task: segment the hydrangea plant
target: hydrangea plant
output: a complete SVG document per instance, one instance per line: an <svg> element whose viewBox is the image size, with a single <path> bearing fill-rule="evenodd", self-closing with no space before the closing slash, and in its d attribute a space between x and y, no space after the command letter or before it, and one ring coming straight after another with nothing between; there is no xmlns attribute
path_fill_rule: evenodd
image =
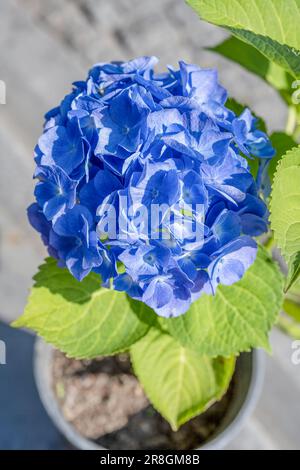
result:
<svg viewBox="0 0 300 470"><path fill-rule="evenodd" d="M254 347L263 347L269 351L268 332L277 319L283 302L283 277L267 246L263 248L258 237L267 232L270 241L269 209L271 182L274 178L271 208L271 221L277 243L289 263L288 288L299 275L299 207L294 205L299 199L300 150L294 150L281 160L274 179L276 164L283 153L295 144L295 136L276 133L269 140L264 123L247 108L228 98L226 90L219 84L217 71L181 62L178 69L170 67L163 73L155 73L156 57L141 57L127 62L100 63L91 68L85 81L75 82L71 91L56 108L47 113L43 132L35 148L35 201L28 209L29 222L40 234L50 256L39 269L25 312L15 325L29 327L71 357L90 358L128 351L135 371L152 403L175 429L223 396L231 380L237 355ZM234 36L214 50L234 60L251 64L250 56L270 65L269 48L279 38L259 36L235 27L239 20L234 15L228 25ZM207 20L227 26L225 20L205 1L190 1ZM276 78L299 74L298 65L290 59L284 69L278 45ZM254 51L250 45L264 44L264 54ZM260 76L264 69L257 67Z"/></svg>
<svg viewBox="0 0 300 470"><path fill-rule="evenodd" d="M193 302L204 293L214 294L219 283L229 285L241 279L256 257L257 245L253 238L267 231L267 208L259 194L260 187L251 174L246 157L260 159L261 169L275 153L266 134L257 128L256 120L247 108L238 116L226 106L227 92L219 85L216 70L207 70L181 62L179 70L170 68L166 73L158 75L152 70L157 58L143 57L126 63L98 64L91 69L85 82L76 83L73 92L65 98L60 106L47 113L44 131L35 150L37 167L35 177L38 181L35 190L36 201L28 210L30 222L41 234L50 254L79 281L92 272L100 274L103 285L126 292L133 298L145 303L161 316L174 317L185 313Z"/></svg>

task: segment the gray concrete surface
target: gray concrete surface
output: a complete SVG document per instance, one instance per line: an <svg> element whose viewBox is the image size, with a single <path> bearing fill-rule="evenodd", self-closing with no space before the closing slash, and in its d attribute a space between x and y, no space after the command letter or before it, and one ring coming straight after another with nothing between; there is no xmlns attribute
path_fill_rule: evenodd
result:
<svg viewBox="0 0 300 470"><path fill-rule="evenodd" d="M279 97L261 80L245 72L238 66L230 63L203 49L221 41L226 35L222 30L199 21L197 16L182 0L0 0L0 79L7 83L7 105L0 105L0 201L0 319L8 323L22 313L32 278L45 253L38 236L30 228L26 219L25 209L32 201L33 148L40 133L44 114L49 108L55 106L69 89L72 81L84 78L89 67L95 62L129 58L146 54L159 56L162 66L176 63L181 59L207 67L218 67L221 81L238 100L251 106L255 112L265 118L270 130L281 129L285 120L285 109ZM275 354L267 359L267 375L262 398L253 417L230 447L236 449L300 448L299 424L300 420L300 367L291 364L291 340L275 330L271 336ZM0 366L0 448L28 448L27 427L33 425L46 431L35 433L31 444L39 448L55 448L61 444L52 433L50 423L35 412L35 406L42 412L36 395L29 396L28 388L21 386L31 373L30 359L25 364L20 361L29 354L28 347L17 333L12 333L0 323L0 340L4 335L14 351L14 359L5 366ZM21 392L27 400L19 402L19 412L6 404L19 400ZM1 377L6 382L5 387L1 386ZM22 367L22 374L18 373L18 367ZM7 383L6 373L10 378Z"/></svg>

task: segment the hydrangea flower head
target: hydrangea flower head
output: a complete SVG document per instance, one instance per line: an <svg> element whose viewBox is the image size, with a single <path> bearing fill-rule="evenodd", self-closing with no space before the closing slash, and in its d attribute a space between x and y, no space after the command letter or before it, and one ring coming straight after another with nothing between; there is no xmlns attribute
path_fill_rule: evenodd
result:
<svg viewBox="0 0 300 470"><path fill-rule="evenodd" d="M101 275L103 285L127 292L129 296L144 302L163 317L182 315L201 294L215 294L218 284L229 285L239 280L255 259L257 247L254 238L267 230L267 209L260 195L260 189L250 172L247 158L258 158L261 166L265 168L274 151L266 134L256 128L256 120L247 108L239 117L226 106L227 92L218 82L217 72L181 62L178 70L169 67L166 73L154 73L155 57L143 57L129 62L96 64L90 71L86 81L76 82L72 91L58 107L47 113L44 129L35 150L37 184L35 190L36 202L29 207L28 214L31 224L39 232L50 253L80 281L92 271Z"/></svg>

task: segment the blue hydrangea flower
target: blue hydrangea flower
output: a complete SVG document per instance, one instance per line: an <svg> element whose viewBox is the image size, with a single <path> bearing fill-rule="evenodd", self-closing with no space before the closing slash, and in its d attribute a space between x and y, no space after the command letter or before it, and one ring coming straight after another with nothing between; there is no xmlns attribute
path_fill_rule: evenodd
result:
<svg viewBox="0 0 300 470"><path fill-rule="evenodd" d="M76 189L79 181L73 180L67 175L63 169L58 166L45 166L41 165L36 168L35 176L39 181L35 188L34 194L38 203L47 219L55 222L56 218L63 214L69 209L73 208L76 202Z"/></svg>
<svg viewBox="0 0 300 470"><path fill-rule="evenodd" d="M95 268L101 265L103 260L96 233L93 229L93 218L89 211L84 206L77 204L63 216L59 217L53 225L49 238L49 243L56 251L60 259L64 261L67 267L74 276L80 281Z"/></svg>
<svg viewBox="0 0 300 470"><path fill-rule="evenodd" d="M203 294L214 295L219 284L231 285L239 280L255 259L257 247L254 238L266 231L268 226L268 214L259 184L274 153L269 137L257 127L257 121L246 108L239 117L227 107L227 91L219 84L217 72L181 62L178 70L169 67L167 72L158 74L153 69L158 60L153 57L142 57L128 62L98 63L91 69L86 80L74 83L74 88L57 107L47 113L44 131L35 149L36 171L35 202L27 209L31 225L40 233L50 255L58 259L60 266L67 268L80 281L92 271L100 275L104 286L127 292L130 296L147 304L159 315L169 317L184 314L192 303ZM248 163L249 158L259 158L258 180L253 179Z"/></svg>

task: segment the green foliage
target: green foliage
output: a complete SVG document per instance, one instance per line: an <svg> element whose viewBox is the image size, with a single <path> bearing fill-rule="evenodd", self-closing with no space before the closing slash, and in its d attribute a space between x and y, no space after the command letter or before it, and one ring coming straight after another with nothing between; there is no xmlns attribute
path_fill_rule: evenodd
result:
<svg viewBox="0 0 300 470"><path fill-rule="evenodd" d="M285 91L290 90L293 79L288 73L276 64L266 58L261 52L250 45L242 41L235 37L230 37L222 43L210 49L208 49L219 54L232 61L237 63L250 72L258 76L278 90L282 91L284 99L286 95Z"/></svg>
<svg viewBox="0 0 300 470"><path fill-rule="evenodd" d="M100 277L95 274L90 274L80 283L65 269L58 268L55 259L48 258L40 268L35 278L35 283L32 289L24 314L13 325L19 327L27 327L34 330L47 341L71 357L82 358L90 358L102 355L111 355L127 349L135 342L147 333L155 318L154 312L140 302L129 301L124 293L100 287Z"/></svg>
<svg viewBox="0 0 300 470"><path fill-rule="evenodd" d="M279 327L285 332L295 339L300 339L300 281L299 278L286 294L285 299L283 305L283 310L284 314L280 316L279 323Z"/></svg>
<svg viewBox="0 0 300 470"><path fill-rule="evenodd" d="M14 326L31 328L47 341L64 352L69 356L81 359L113 354L130 349L135 370L153 404L170 423L174 430L187 420L200 413L225 393L233 373L235 362L234 358L226 359L212 359L199 355L194 351L184 348L173 338L161 330L154 312L142 303L128 298L125 294L100 287L100 276L91 273L80 283L65 269L58 268L55 259L48 258L38 271L24 314L15 322Z"/></svg>
<svg viewBox="0 0 300 470"><path fill-rule="evenodd" d="M259 50L265 57L283 68L296 78L300 76L300 36L298 32L300 17L300 0L224 0L220 1L204 0L187 0L187 2L200 16L203 19L214 24L227 28L234 36Z"/></svg>
<svg viewBox="0 0 300 470"><path fill-rule="evenodd" d="M162 326L184 346L192 349L200 354L212 356L229 356L254 347L263 347L269 351L268 332L277 319L283 301L282 286L282 276L276 263L271 260L265 249L260 248L255 262L240 281L230 286L219 285L215 296L203 295L198 301L194 302L186 314L176 318L162 320Z"/></svg>
<svg viewBox="0 0 300 470"><path fill-rule="evenodd" d="M291 149L297 145L294 139L290 136L283 132L274 132L270 137L273 146L276 151L276 155L271 159L268 170L271 182L272 184L274 177L274 173L275 175L277 165L279 161L287 151Z"/></svg>
<svg viewBox="0 0 300 470"><path fill-rule="evenodd" d="M227 359L219 358L214 359L199 355L194 351L186 348L169 335L153 328L144 337L131 348L131 355L134 371L142 384L147 395L154 406L169 422L174 430L193 417L201 413L214 402L222 397L227 389L234 371L235 359L231 358Z"/></svg>
<svg viewBox="0 0 300 470"><path fill-rule="evenodd" d="M295 49L279 43L271 39L248 31L231 28L229 28L230 32L238 38L244 41L248 44L256 48L271 61L284 69L290 74L296 78L300 78L300 51Z"/></svg>
<svg viewBox="0 0 300 470"><path fill-rule="evenodd" d="M288 277L286 285L286 291L295 282L300 273L300 147L297 147L287 152L279 162L274 178L271 203L271 227L274 232L275 241L280 249L288 265Z"/></svg>

